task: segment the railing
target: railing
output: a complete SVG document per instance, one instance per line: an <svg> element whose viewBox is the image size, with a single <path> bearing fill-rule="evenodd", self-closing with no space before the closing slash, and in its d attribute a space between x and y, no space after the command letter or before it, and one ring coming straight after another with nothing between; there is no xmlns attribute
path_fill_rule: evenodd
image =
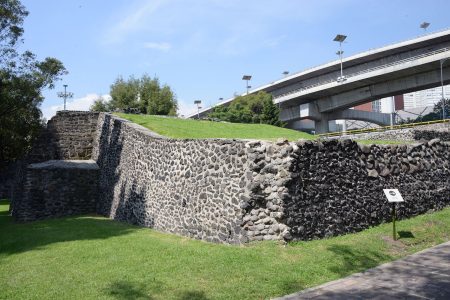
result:
<svg viewBox="0 0 450 300"><path fill-rule="evenodd" d="M400 125L386 126L375 128L361 129L344 131L335 132L320 134L317 136L322 137L330 137L346 135L375 132L383 132L391 130L396 130L414 127L424 125L434 124L441 123L450 123L450 119L446 119L442 120L432 121L404 124Z"/></svg>
<svg viewBox="0 0 450 300"><path fill-rule="evenodd" d="M411 57L397 61L378 66L349 74L350 75L344 75L346 79L367 73L386 68L402 64L416 60L422 58L430 56L449 51L450 50L449 46L441 49ZM281 95L273 96L274 100L295 93L304 91L319 86L334 82L336 82L336 79L331 79L316 83L312 85L307 86L298 88L282 94Z"/></svg>

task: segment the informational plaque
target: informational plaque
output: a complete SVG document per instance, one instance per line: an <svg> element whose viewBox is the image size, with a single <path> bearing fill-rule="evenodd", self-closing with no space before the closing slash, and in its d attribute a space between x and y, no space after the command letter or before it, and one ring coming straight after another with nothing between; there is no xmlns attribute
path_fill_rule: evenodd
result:
<svg viewBox="0 0 450 300"><path fill-rule="evenodd" d="M398 189L383 189L384 192L387 198L389 203L402 202L404 202L404 200L401 195Z"/></svg>

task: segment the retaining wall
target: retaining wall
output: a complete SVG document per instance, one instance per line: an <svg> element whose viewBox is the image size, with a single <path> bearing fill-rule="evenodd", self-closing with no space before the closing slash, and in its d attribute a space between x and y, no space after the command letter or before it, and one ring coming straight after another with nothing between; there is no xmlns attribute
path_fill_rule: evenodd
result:
<svg viewBox="0 0 450 300"><path fill-rule="evenodd" d="M100 195L97 207L98 212L114 219L208 241L234 243L242 242L240 196L244 194L248 179L246 175L247 156L245 150L245 142L229 140L177 140L161 137L140 126L119 118L103 113L98 120L97 140L93 155L100 168Z"/></svg>
<svg viewBox="0 0 450 300"><path fill-rule="evenodd" d="M179 140L162 137L138 125L109 114L86 114L82 117L87 119L89 124L80 135L84 137L91 135L92 159L98 164L98 192L94 211L114 219L208 241L234 244L260 240L306 240L358 231L390 220L390 208L382 191L383 188L398 188L406 201L399 205L399 218L405 218L450 205L449 144L437 140L405 146L361 146L350 140L275 142L212 139L194 140ZM25 190L34 188L33 194L44 194L37 186L54 187L76 186L75 181L60 182L44 168L28 168L25 173L30 179ZM55 156L65 158L85 147L62 135L59 139L49 138L50 143L61 145ZM57 116L60 131L64 132L79 124L75 122L64 122L64 118L79 118L66 112ZM21 210L29 211L35 209L33 205L14 201L17 205L14 214L19 215ZM61 215L60 211L50 208L46 216ZM79 176L81 182L87 178L94 180L93 174ZM90 199L86 211L94 212ZM40 149L56 149L44 144ZM29 202L31 198L27 195L21 198ZM91 129L96 120L96 129ZM82 205L82 201L71 205Z"/></svg>
<svg viewBox="0 0 450 300"><path fill-rule="evenodd" d="M383 194L382 188L399 188L407 202L399 206L399 218L412 216L449 205L449 145L438 140L406 146L360 146L351 140L289 143L285 141L274 143L257 141L215 140L176 140L160 137L140 126L110 115L102 115L99 119L97 145L94 149L94 156L101 169L99 212L112 218L196 238L217 242L236 243L257 240L281 240L300 239L304 240L358 231L390 220L390 208Z"/></svg>

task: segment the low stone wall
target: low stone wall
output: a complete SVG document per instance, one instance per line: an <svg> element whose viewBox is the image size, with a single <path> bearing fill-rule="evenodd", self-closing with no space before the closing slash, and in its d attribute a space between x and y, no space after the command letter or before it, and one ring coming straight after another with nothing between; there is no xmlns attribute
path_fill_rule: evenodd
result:
<svg viewBox="0 0 450 300"><path fill-rule="evenodd" d="M414 139L417 140L429 140L437 138L443 141L450 141L450 130L443 131L427 130L421 130L419 131L414 131Z"/></svg>
<svg viewBox="0 0 450 300"><path fill-rule="evenodd" d="M437 140L413 145L361 146L350 140L343 141L312 142L298 143L298 148L293 153L294 160L291 166L290 180L287 185L289 191L284 200L285 224L289 227L293 238L305 240L354 232L391 220L391 208L384 196L383 189L398 188L406 202L398 205L398 217L403 218L413 216L450 205L450 194L449 145L442 143Z"/></svg>
<svg viewBox="0 0 450 300"><path fill-rule="evenodd" d="M22 198L16 204L13 214L14 219L22 222L64 216L90 213L94 212L98 196L98 187L99 169L96 163L91 160L81 160L69 161L56 160L28 165L26 172L26 180L23 189Z"/></svg>
<svg viewBox="0 0 450 300"><path fill-rule="evenodd" d="M59 111L48 123L34 143L30 152L21 160L16 162L12 171L14 179L10 185L11 189L9 192L11 202L10 209L14 215L18 215L15 213L16 207L21 207L23 201L29 201L23 187L26 183L28 171L28 165L42 162L50 160L87 160L91 158L95 133L96 133L97 121L99 113L80 111Z"/></svg>
<svg viewBox="0 0 450 300"><path fill-rule="evenodd" d="M431 140L437 138L443 141L450 141L450 122L443 123L439 123L426 125L417 126L412 128L397 129L393 130L389 130L381 132L372 132L335 137L331 137L328 139L347 139L370 140L386 140L409 141Z"/></svg>

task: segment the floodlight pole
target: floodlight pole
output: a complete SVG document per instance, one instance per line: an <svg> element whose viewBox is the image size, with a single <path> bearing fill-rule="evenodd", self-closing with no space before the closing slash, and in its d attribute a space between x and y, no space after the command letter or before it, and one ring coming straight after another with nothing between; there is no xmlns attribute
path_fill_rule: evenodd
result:
<svg viewBox="0 0 450 300"><path fill-rule="evenodd" d="M66 110L66 106L67 92L67 86L69 85L65 84L63 85L64 87L64 111Z"/></svg>
<svg viewBox="0 0 450 300"><path fill-rule="evenodd" d="M428 27L429 27L430 23L428 22L423 22L420 26L420 28L424 29L424 32L426 32Z"/></svg>
<svg viewBox="0 0 450 300"><path fill-rule="evenodd" d="M198 120L200 120L199 113L200 108L201 100L195 100L194 103L195 104L197 105L197 114Z"/></svg>
<svg viewBox="0 0 450 300"><path fill-rule="evenodd" d="M340 62L340 76L337 81L340 82L345 80L344 76L343 75L343 55L342 44L347 37L346 35L338 34L334 39L333 41L339 42L339 50L336 54L340 55L339 56Z"/></svg>
<svg viewBox="0 0 450 300"><path fill-rule="evenodd" d="M340 60L340 76L342 80L343 78L343 63L342 59L343 55L342 46L342 42L339 42L340 50L338 52Z"/></svg>
<svg viewBox="0 0 450 300"><path fill-rule="evenodd" d="M64 92L60 92L56 95L59 95L57 96L64 99L64 112L66 109L66 102L67 98L71 98L73 97L73 93L69 92L67 92L67 89L68 85L66 84L62 85L64 86Z"/></svg>
<svg viewBox="0 0 450 300"><path fill-rule="evenodd" d="M242 77L243 78L241 79L246 81L246 93L248 96L249 92L249 88L250 86L248 84L249 80L251 80L252 76L250 75L245 75Z"/></svg>
<svg viewBox="0 0 450 300"><path fill-rule="evenodd" d="M443 65L449 58L445 58L440 60L440 68L441 84L441 88L442 106L442 117L444 121L445 119L445 104L444 89L443 72Z"/></svg>

